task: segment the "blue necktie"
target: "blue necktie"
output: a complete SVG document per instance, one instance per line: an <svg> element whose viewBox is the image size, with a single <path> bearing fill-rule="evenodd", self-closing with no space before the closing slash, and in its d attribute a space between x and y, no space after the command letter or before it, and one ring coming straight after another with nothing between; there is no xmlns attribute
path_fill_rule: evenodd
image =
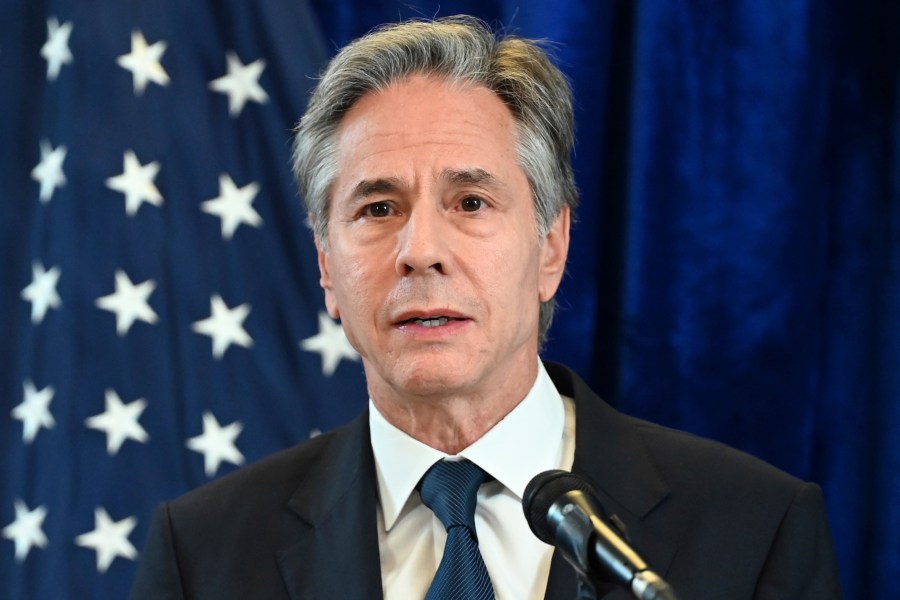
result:
<svg viewBox="0 0 900 600"><path fill-rule="evenodd" d="M474 521L478 487L491 478L480 467L466 460L458 461L442 461L434 464L423 476L420 486L420 494L423 503L430 508L448 531L443 557L424 600L493 600L495 596L490 578L479 550Z"/></svg>

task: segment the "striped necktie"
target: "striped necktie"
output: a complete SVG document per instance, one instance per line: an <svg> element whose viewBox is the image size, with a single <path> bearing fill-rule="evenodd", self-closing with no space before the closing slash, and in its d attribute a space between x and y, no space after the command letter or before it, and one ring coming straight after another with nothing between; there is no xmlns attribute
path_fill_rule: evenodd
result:
<svg viewBox="0 0 900 600"><path fill-rule="evenodd" d="M474 518L477 491L481 484L491 478L480 467L466 460L456 461L443 460L434 464L424 475L420 484L420 494L423 503L430 508L448 531L443 557L427 594L425 600L493 600L495 596L490 578L478 547Z"/></svg>

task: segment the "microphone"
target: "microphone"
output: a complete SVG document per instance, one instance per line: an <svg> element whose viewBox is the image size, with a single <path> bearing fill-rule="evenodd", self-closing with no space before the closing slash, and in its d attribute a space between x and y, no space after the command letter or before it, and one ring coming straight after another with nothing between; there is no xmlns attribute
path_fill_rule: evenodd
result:
<svg viewBox="0 0 900 600"><path fill-rule="evenodd" d="M594 587L610 580L630 591L638 600L678 600L674 591L658 574L654 573L630 546L607 524L608 518L589 483L581 477L562 470L550 470L536 475L529 483L524 492L523 509L530 528L540 540L557 548L584 580Z"/></svg>

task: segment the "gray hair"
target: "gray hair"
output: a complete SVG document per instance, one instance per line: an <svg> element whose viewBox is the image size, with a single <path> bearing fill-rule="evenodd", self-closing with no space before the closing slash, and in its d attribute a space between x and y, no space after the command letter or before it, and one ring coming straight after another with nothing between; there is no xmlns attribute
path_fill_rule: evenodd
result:
<svg viewBox="0 0 900 600"><path fill-rule="evenodd" d="M571 165L574 130L571 90L565 78L537 42L513 36L496 36L485 23L472 17L457 16L430 21L415 20L383 26L344 47L330 62L313 92L307 109L295 130L293 169L317 239L326 249L330 189L337 175L336 147L338 130L343 117L356 101L369 92L383 90L391 84L415 75L434 75L450 81L484 87L494 92L509 107L517 126L517 159L530 184L540 238L546 236L563 205L576 209L578 197ZM555 311L555 299L549 299L540 306L539 341L544 342Z"/></svg>

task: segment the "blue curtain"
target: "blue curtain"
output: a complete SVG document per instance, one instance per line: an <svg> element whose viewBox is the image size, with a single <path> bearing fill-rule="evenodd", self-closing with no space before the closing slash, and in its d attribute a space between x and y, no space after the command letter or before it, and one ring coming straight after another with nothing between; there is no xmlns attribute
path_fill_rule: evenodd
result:
<svg viewBox="0 0 900 600"><path fill-rule="evenodd" d="M545 356L572 364L609 400L631 414L721 440L824 487L847 598L870 598L894 589L900 570L900 155L900 4L888 1L790 0L640 0L616 2L539 0L419 3L320 0L315 3L327 38L337 47L384 21L468 12L523 36L553 39L558 61L573 83L577 107L577 172L582 201L559 315Z"/></svg>

